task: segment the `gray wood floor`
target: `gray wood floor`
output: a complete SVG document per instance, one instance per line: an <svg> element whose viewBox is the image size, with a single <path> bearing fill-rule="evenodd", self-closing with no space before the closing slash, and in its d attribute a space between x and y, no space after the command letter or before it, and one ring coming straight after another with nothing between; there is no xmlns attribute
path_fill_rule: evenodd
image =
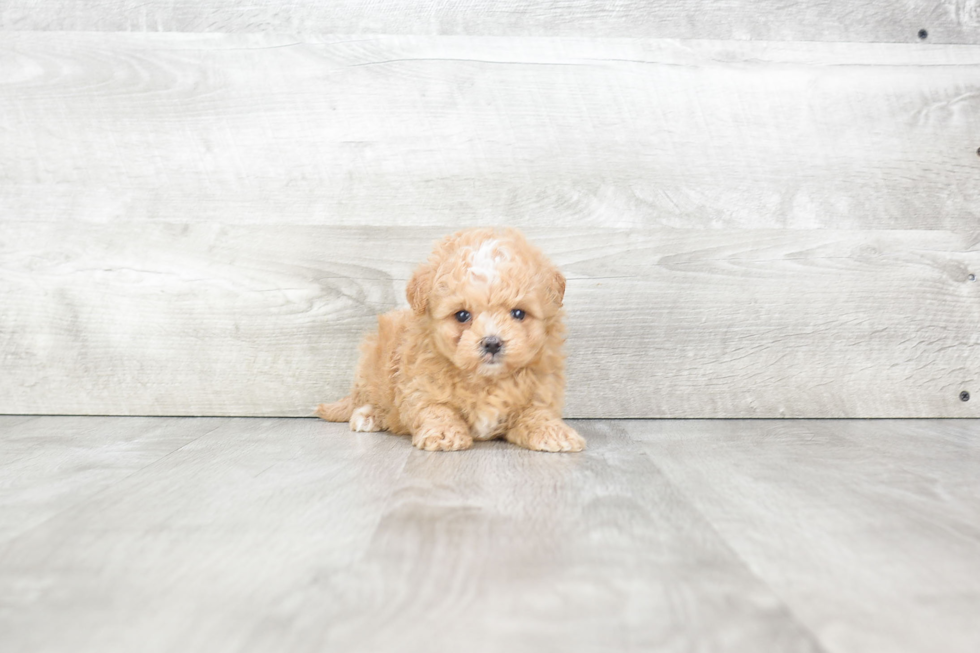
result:
<svg viewBox="0 0 980 653"><path fill-rule="evenodd" d="M7 651L562 651L978 651L980 639L980 421L576 421L591 447L582 455L537 454L494 441L455 455L413 450L407 439L380 434L351 434L344 426L308 419L34 417L0 416L0 649Z"/></svg>

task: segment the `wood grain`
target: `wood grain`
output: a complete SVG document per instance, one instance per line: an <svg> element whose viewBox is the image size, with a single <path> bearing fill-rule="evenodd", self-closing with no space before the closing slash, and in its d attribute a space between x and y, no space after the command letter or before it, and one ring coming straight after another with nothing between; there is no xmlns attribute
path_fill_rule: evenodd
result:
<svg viewBox="0 0 980 653"><path fill-rule="evenodd" d="M16 652L264 653L271 650L387 653L661 651L892 653L974 653L980 644L976 615L980 604L980 420L576 421L590 448L575 456L533 453L499 442L478 443L472 451L449 454L414 451L406 437L351 433L345 426L309 419L21 417L0 417L0 643ZM29 518L38 507L45 519Z"/></svg>
<svg viewBox="0 0 980 653"><path fill-rule="evenodd" d="M73 417L48 417L44 419L3 416L0 420L0 440L3 452L0 461L2 472L0 499L0 542L12 539L90 500L95 496L218 427L215 419L153 418L120 418L94 417L83 420Z"/></svg>
<svg viewBox="0 0 980 653"><path fill-rule="evenodd" d="M67 6L54 6L39 0L6 0L0 7L0 28L27 30L238 32L320 33L539 36L577 36L739 39L805 41L883 41L916 42L919 30L927 27L928 42L980 43L980 5L974 0L906 0L853 3L762 0L674 0L652 4L636 0L608 3L591 0L566 0L562 2L422 0L411 2L388 0L343 0L332 2L285 0L254 0L246 4L233 0L152 0L144 3L131 0L79 0Z"/></svg>
<svg viewBox="0 0 980 653"><path fill-rule="evenodd" d="M980 633L975 618L980 605L980 473L978 422L693 422L630 422L623 425L631 435L645 443L647 453L758 576L765 579L828 650L849 653L924 651L976 651L980 645ZM826 601L830 592L838 599Z"/></svg>
<svg viewBox="0 0 980 653"><path fill-rule="evenodd" d="M296 603L302 607L292 623L299 641L322 641L331 651L490 651L729 650L821 651L821 647L768 589L746 573L741 563L617 426L576 422L591 447L581 455L541 456L500 442L483 444L459 457L413 452L394 488L383 517L363 557L344 574L310 587Z"/></svg>
<svg viewBox="0 0 980 653"><path fill-rule="evenodd" d="M405 439L392 437L356 438L345 428L315 420L241 420L222 420L221 426L106 490L9 541L0 542L0 636L6 648L19 651L245 651L262 636L275 636L284 624L274 624L275 617L295 609L290 598L319 577L345 568L359 557L376 528L386 499L412 447ZM79 448L90 447L85 433L74 432ZM285 646L282 640L253 650L269 650ZM42 494L48 487L43 481L33 489ZM90 421L75 420L83 431ZM45 459L50 450L40 449L38 456Z"/></svg>
<svg viewBox="0 0 980 653"><path fill-rule="evenodd" d="M481 652L499 651L580 653L609 650L819 652L823 650L764 583L758 581L704 520L617 427L579 423L591 448L577 455L542 455L501 443L480 443L475 450L452 455L413 451L407 438L380 434L352 434L345 427L316 420L221 420L221 427L82 505L0 546L0 632L7 647L19 651L168 651L221 653L226 651Z"/></svg>
<svg viewBox="0 0 980 653"><path fill-rule="evenodd" d="M958 399L964 389L978 397L980 284L968 276L980 270L980 233L957 234L939 231L704 230L536 230L528 233L563 269L568 278L568 416L663 417L977 417L979 402ZM6 223L0 243L0 355L0 413L243 415L309 415L316 403L345 395L352 377L358 340L374 325L374 315L403 304L404 284L444 229L181 224Z"/></svg>
<svg viewBox="0 0 980 653"><path fill-rule="evenodd" d="M399 36L378 37L0 32L0 180L0 217L23 220L433 226L507 222L523 227L917 229L971 230L980 220L980 141L980 46L645 40L590 38Z"/></svg>

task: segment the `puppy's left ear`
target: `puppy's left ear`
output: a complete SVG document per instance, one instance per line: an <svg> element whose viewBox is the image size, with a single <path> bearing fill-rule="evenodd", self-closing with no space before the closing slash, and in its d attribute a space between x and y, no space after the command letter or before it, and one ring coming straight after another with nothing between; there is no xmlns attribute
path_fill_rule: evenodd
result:
<svg viewBox="0 0 980 653"><path fill-rule="evenodd" d="M406 286L406 296L410 306L416 315L423 315L426 311L428 307L428 298L431 292L435 273L434 267L429 263L425 263L416 270Z"/></svg>
<svg viewBox="0 0 980 653"><path fill-rule="evenodd" d="M558 307L562 307L566 284L566 280L563 274L556 268L549 273L548 286L550 298Z"/></svg>

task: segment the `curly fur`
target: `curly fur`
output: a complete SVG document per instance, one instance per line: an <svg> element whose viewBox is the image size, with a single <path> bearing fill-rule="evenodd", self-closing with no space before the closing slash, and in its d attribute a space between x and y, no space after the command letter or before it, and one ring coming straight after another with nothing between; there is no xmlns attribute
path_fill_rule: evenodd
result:
<svg viewBox="0 0 980 653"><path fill-rule="evenodd" d="M453 234L437 244L430 258L416 270L405 291L411 308L378 316L378 331L366 337L351 394L336 403L319 405L317 415L329 421L349 421L352 431L380 431L411 435L413 444L424 450L457 450L469 448L477 440L502 437L520 446L541 451L582 451L584 439L560 419L564 388L564 331L562 305L566 281L560 271L515 229L470 229ZM497 354L485 348L486 338L499 340L501 347ZM468 311L469 318L461 323L456 316L459 311ZM513 315L514 308L525 312L522 320Z"/></svg>

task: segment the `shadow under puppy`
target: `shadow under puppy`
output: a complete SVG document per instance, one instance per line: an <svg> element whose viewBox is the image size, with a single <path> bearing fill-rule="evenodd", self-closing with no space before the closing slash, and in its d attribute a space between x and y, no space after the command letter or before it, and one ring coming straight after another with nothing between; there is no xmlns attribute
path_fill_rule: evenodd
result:
<svg viewBox="0 0 980 653"><path fill-rule="evenodd" d="M564 371L562 305L566 281L560 271L518 231L511 229L472 229L455 233L437 244L429 259L417 269L405 289L411 310L397 310L379 316L378 331L366 337L351 394L336 403L319 405L316 415L330 421L348 421L353 431L382 431L411 435L414 446L426 450L458 450L470 448L474 441L501 437L527 449L556 452L584 450L585 440L561 420L564 388Z"/></svg>

